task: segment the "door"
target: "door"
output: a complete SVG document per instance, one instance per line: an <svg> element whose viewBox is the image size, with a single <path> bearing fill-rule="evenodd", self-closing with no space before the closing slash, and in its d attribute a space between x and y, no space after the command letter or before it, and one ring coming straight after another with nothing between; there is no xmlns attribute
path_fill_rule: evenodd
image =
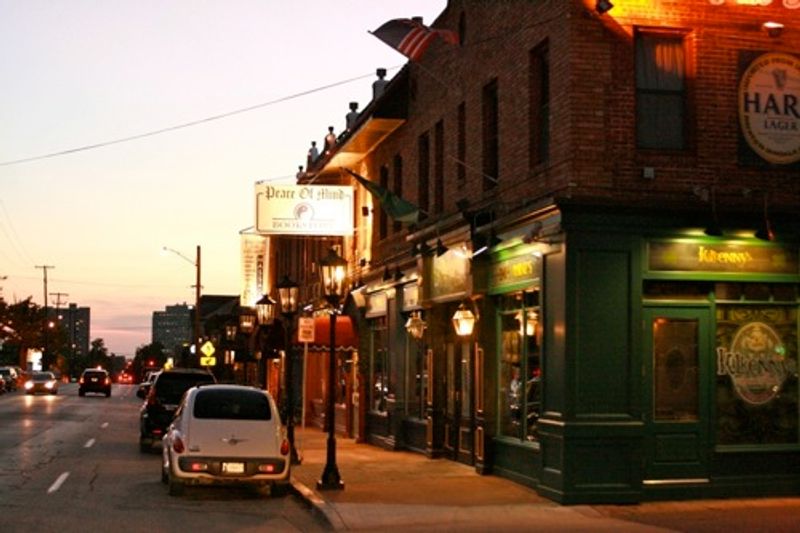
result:
<svg viewBox="0 0 800 533"><path fill-rule="evenodd" d="M473 411L472 406L472 384L473 380L472 371L471 343L462 341L445 343L446 363L445 441L444 447L448 457L470 465L474 463Z"/></svg>
<svg viewBox="0 0 800 533"><path fill-rule="evenodd" d="M673 308L663 307L645 309L645 341L644 371L645 467L644 485L696 484L708 482L709 370L713 358L709 336L710 310L706 308Z"/></svg>

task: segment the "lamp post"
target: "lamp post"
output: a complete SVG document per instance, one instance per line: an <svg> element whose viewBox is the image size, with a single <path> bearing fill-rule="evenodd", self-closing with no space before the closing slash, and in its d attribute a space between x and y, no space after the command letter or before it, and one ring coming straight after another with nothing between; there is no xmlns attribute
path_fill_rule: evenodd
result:
<svg viewBox="0 0 800 533"><path fill-rule="evenodd" d="M192 344L195 346L195 355L199 350L199 342L201 335L201 322L200 309L201 287L201 248L199 244L196 247L196 258L193 262L191 259L174 249L165 246L161 247L164 252L172 252L191 264L195 266L196 270L195 297L195 307Z"/></svg>
<svg viewBox="0 0 800 533"><path fill-rule="evenodd" d="M300 460L295 447L294 430L294 417L295 413L294 394L294 360L292 346L292 329L294 319L298 309L299 286L285 274L283 278L277 285L281 314L284 318L285 328L286 365L285 370L286 392L286 414L287 436L290 446L290 456L292 464L299 464Z"/></svg>
<svg viewBox="0 0 800 533"><path fill-rule="evenodd" d="M336 461L335 420L336 361L335 350L335 328L340 299L344 296L346 285L346 277L347 261L330 249L327 256L320 260L324 296L331 306L330 321L330 343L328 389L328 400L325 420L328 432L326 462L321 478L317 483L317 489L344 489L344 483L341 479Z"/></svg>
<svg viewBox="0 0 800 533"><path fill-rule="evenodd" d="M262 346L260 341L261 337L261 328L272 324L274 320L275 302L268 294L264 294L255 304L258 327L256 338L258 345L257 347L261 356L258 360L258 376L259 386L266 389L266 374L265 370L266 364L266 360L263 353Z"/></svg>

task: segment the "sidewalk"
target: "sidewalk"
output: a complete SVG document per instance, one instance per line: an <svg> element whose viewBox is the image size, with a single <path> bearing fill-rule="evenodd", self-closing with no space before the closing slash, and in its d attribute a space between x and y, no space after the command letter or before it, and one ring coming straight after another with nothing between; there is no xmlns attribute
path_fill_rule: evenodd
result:
<svg viewBox="0 0 800 533"><path fill-rule="evenodd" d="M295 429L296 446L303 462L293 468L292 485L295 492L321 513L333 529L355 531L399 530L408 531L514 531L534 529L538 531L575 531L654 532L667 530L604 516L590 506L561 506L540 496L533 490L500 477L478 475L472 467L444 459L429 459L420 454L401 451L387 451L375 446L356 443L351 439L337 437L337 463L345 488L340 491L317 491L316 485L325 465L327 435L317 428Z"/></svg>

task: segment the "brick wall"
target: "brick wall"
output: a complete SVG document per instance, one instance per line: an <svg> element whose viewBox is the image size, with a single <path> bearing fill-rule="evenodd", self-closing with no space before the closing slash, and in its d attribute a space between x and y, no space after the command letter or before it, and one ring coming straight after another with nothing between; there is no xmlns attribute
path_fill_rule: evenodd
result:
<svg viewBox="0 0 800 533"><path fill-rule="evenodd" d="M619 203L698 203L693 188L716 184L719 202L728 202L732 209L746 209L755 201L741 194L744 188L769 190L773 211L792 211L800 199L798 167L750 168L738 164L738 66L740 51L779 51L797 54L800 49L800 9L788 9L778 0L768 7L733 5L735 0L718 7L705 0L615 0L615 9L599 17L591 0L489 1L453 0L434 23L435 27L457 30L464 16L466 31L462 47L435 42L419 64L411 64L411 95L408 121L370 155L367 164L373 177L398 154L403 158L404 178L403 197L417 199L417 138L426 130L432 136L437 121L444 122L444 215L455 212L456 201L490 202L512 210L526 200L568 192L576 197L606 198ZM633 36L635 27L677 29L686 33L691 122L689 149L674 153L637 150L635 140L635 90ZM550 127L549 158L545 164L531 167L529 159L529 52L547 38L549 49L550 75ZM481 94L483 86L497 77L500 108L500 157L499 186L484 192L481 171ZM467 178L464 186L457 185L457 109L462 101L466 104ZM781 38L770 38L759 26L767 19L780 20L787 27ZM654 180L642 177L644 167L653 168ZM430 176L430 198L434 198L434 175Z"/></svg>

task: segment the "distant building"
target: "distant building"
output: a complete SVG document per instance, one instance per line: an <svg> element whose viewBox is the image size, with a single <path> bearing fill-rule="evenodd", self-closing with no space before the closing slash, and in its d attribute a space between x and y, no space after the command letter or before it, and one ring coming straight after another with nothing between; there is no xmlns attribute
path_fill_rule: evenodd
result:
<svg viewBox="0 0 800 533"><path fill-rule="evenodd" d="M70 303L67 308L59 309L50 309L51 313L55 312L68 338L70 346L75 356L85 355L89 353L90 343L90 307L79 307L74 303Z"/></svg>
<svg viewBox="0 0 800 533"><path fill-rule="evenodd" d="M171 306L166 306L164 311L154 311L152 321L152 343L160 342L166 351L174 355L179 347L190 342L192 334L192 327L193 307L184 303Z"/></svg>

